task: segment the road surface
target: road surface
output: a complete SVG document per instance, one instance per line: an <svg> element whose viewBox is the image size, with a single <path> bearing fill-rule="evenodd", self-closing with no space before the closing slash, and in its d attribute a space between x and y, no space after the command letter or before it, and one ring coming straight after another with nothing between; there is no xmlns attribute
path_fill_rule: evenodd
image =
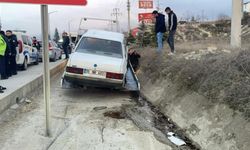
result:
<svg viewBox="0 0 250 150"><path fill-rule="evenodd" d="M131 121L122 117L119 119L103 116L105 112L119 112L121 106L128 105L136 105L130 97L129 92L117 91L113 91L105 89L61 89L60 84L60 75L51 80L52 82L51 92L52 108L52 128L53 133L52 137L45 137L45 125L44 106L42 93L33 97L28 97L25 101L18 105L15 105L10 109L0 115L0 140L1 150L84 150L171 150L171 147L158 141L151 132L142 131Z"/></svg>

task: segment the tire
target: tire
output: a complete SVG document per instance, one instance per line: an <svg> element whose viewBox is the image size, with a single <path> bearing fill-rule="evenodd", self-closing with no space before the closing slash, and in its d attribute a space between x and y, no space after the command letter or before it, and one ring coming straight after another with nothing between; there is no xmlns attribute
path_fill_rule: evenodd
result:
<svg viewBox="0 0 250 150"><path fill-rule="evenodd" d="M55 52L54 57L52 60L54 62L56 62L57 58L56 60L56 54Z"/></svg>
<svg viewBox="0 0 250 150"><path fill-rule="evenodd" d="M27 70L28 66L27 58L25 58L22 66L22 70Z"/></svg>
<svg viewBox="0 0 250 150"><path fill-rule="evenodd" d="M61 60L62 58L62 54L61 52L59 59Z"/></svg>

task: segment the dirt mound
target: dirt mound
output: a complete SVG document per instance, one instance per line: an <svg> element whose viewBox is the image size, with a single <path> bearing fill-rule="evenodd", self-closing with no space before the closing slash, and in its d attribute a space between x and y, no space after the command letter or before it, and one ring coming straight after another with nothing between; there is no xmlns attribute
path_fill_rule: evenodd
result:
<svg viewBox="0 0 250 150"><path fill-rule="evenodd" d="M143 57L141 65L141 71L148 76L146 77L154 82L160 79L170 79L173 83L177 84L180 89L185 89L192 90L206 97L212 104L223 103L227 104L231 108L242 113L248 121L250 118L250 72L250 50L240 51L232 51L223 49L211 48L207 48L202 50L192 50L194 51L186 50L181 50L185 53L180 53L173 57L163 56L166 58L160 62L152 56L153 51L149 50L144 50L142 53Z"/></svg>

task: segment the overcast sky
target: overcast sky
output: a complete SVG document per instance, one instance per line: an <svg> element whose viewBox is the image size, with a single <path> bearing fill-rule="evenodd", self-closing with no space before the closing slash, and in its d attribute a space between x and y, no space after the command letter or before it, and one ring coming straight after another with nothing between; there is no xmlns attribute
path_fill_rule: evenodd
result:
<svg viewBox="0 0 250 150"><path fill-rule="evenodd" d="M77 31L80 22L80 18L85 17L93 17L111 19L111 15L113 8L118 7L122 14L119 18L121 23L121 30L127 30L127 19L126 4L127 0L88 0L88 6L49 6L49 11L59 11L50 15L51 32L54 32L55 27L59 28L59 32L68 31L68 23L70 20L71 31ZM39 35L41 30L40 23L40 5L14 4L0 4L0 13L3 29L20 29L27 30L30 34L35 35ZM205 15L210 19L214 19L220 14L225 14L229 16L231 15L231 0L160 0L161 11L167 6L169 6L175 11L178 16L178 18L182 18L188 15L201 15L203 11ZM132 7L131 8L132 23L132 27L136 27L138 25L137 18L137 12L152 12L152 10L138 10L138 0L131 0ZM82 28L110 28L107 22L87 21L82 26Z"/></svg>

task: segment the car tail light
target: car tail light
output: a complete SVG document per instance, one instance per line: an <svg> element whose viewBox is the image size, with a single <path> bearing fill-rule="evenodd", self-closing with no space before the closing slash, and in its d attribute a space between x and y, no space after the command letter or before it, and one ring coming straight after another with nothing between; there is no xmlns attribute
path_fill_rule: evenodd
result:
<svg viewBox="0 0 250 150"><path fill-rule="evenodd" d="M53 50L51 43L49 43L49 50Z"/></svg>
<svg viewBox="0 0 250 150"><path fill-rule="evenodd" d="M66 72L71 73L79 74L83 74L83 69L79 68L71 67L66 67Z"/></svg>
<svg viewBox="0 0 250 150"><path fill-rule="evenodd" d="M21 41L19 39L18 41L18 47L19 53L22 53L23 51L23 45Z"/></svg>
<svg viewBox="0 0 250 150"><path fill-rule="evenodd" d="M107 72L106 74L106 78L114 79L118 79L122 80L123 78L123 74L115 73Z"/></svg>

